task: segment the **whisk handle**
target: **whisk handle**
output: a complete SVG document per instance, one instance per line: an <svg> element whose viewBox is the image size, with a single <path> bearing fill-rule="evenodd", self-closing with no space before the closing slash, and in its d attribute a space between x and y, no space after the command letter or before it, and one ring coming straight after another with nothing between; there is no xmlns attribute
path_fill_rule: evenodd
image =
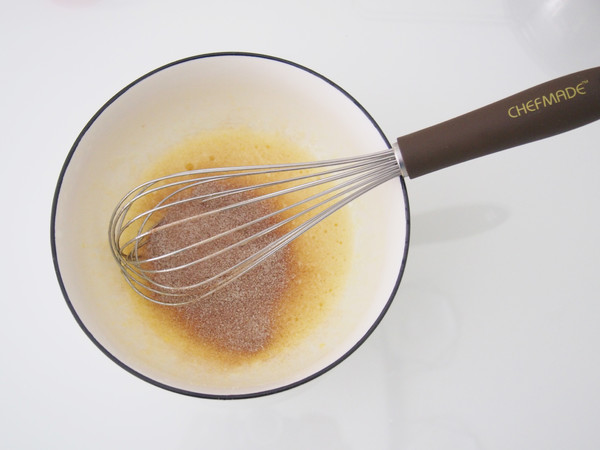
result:
<svg viewBox="0 0 600 450"><path fill-rule="evenodd" d="M600 119L600 66L558 78L536 86L466 114L411 134L397 138L406 172L411 179L456 164L499 151L562 133Z"/></svg>

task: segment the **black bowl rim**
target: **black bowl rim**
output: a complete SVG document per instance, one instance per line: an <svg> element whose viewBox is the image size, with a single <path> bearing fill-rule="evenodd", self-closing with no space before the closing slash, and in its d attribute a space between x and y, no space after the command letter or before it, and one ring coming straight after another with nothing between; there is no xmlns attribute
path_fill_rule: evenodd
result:
<svg viewBox="0 0 600 450"><path fill-rule="evenodd" d="M72 303L61 275L57 253L55 221L62 183L72 158L81 140L97 119L111 104L131 88L147 78L168 68L191 61L205 58L238 56L247 57L261 58L289 65L304 71L326 82L348 98L371 122L389 148L390 144L380 127L362 105L347 92L335 83L313 70L294 62L282 58L259 53L234 51L201 54L177 60L157 68L140 77L122 89L104 104L89 121L82 130L69 151L59 175L52 203L50 229L51 249L53 262L58 282L64 298L70 310L76 321L87 336L106 356L123 369L135 376L153 385L169 391L188 396L211 399L243 399L261 397L285 391L304 384L320 376L334 368L356 351L369 337L377 327L387 312L397 293L404 271L408 254L410 231L410 215L407 190L404 180L401 176L397 178L401 184L405 203L406 231L401 267L389 298L375 321L363 336L345 353L332 363L316 372L295 382L271 389L241 394L210 394L183 389L160 382L139 372L121 361L104 347L93 335L84 324Z"/></svg>

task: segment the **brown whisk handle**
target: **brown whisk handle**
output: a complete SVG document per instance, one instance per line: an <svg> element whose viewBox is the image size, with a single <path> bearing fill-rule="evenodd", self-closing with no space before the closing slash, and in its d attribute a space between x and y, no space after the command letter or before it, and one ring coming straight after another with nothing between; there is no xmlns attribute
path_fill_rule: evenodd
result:
<svg viewBox="0 0 600 450"><path fill-rule="evenodd" d="M398 143L407 174L411 179L443 168L502 150L558 134L600 119L600 67L596 67L559 78L536 86L461 116L414 133L398 138Z"/></svg>

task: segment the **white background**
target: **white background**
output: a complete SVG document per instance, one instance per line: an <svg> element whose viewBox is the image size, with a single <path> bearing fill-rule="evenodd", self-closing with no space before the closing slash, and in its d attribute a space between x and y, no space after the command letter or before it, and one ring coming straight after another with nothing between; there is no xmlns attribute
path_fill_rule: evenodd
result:
<svg viewBox="0 0 600 450"><path fill-rule="evenodd" d="M127 448L394 449L600 449L600 254L599 218L600 123L408 182L412 213L412 240L405 277L393 306L376 332L355 354L331 372L295 390L262 399L238 401L214 401L180 396L143 382L112 363L85 337L63 300L52 266L49 233L51 201L59 172L70 147L89 118L118 90L148 71L177 59L207 52L235 50L265 53L289 59L314 69L347 89L376 119L390 139L433 124L557 76L600 64L600 3L596 0L423 0L188 1L184 0L4 0L0 19L2 184L2 324L0 328L0 448Z"/></svg>

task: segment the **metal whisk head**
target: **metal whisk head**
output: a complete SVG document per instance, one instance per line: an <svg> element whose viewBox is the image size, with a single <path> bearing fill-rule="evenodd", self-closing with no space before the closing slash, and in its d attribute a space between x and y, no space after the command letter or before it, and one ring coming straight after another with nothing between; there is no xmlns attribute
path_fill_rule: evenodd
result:
<svg viewBox="0 0 600 450"><path fill-rule="evenodd" d="M237 279L284 247L310 228L362 194L383 183L401 175L401 162L396 148L364 156L316 162L194 170L171 175L147 182L130 191L117 205L110 220L109 238L112 251L127 281L136 292L152 302L168 305L186 304L207 296Z"/></svg>

